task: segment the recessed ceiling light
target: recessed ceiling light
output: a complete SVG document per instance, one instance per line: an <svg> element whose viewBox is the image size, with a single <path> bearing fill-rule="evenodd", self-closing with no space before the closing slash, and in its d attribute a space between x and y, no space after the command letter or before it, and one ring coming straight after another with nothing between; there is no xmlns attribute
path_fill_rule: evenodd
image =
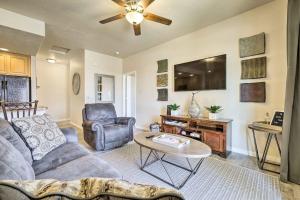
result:
<svg viewBox="0 0 300 200"><path fill-rule="evenodd" d="M8 49L4 48L0 48L1 51L10 51Z"/></svg>
<svg viewBox="0 0 300 200"><path fill-rule="evenodd" d="M182 75L182 72L179 72L178 75Z"/></svg>
<svg viewBox="0 0 300 200"><path fill-rule="evenodd" d="M118 55L121 53L118 51L116 51L115 54Z"/></svg>
<svg viewBox="0 0 300 200"><path fill-rule="evenodd" d="M56 60L54 59L49 58L48 57L47 62L52 64L56 63Z"/></svg>
<svg viewBox="0 0 300 200"><path fill-rule="evenodd" d="M208 69L208 73L211 73L213 71L209 70Z"/></svg>
<svg viewBox="0 0 300 200"><path fill-rule="evenodd" d="M190 74L189 76L193 77L194 75L195 74Z"/></svg>

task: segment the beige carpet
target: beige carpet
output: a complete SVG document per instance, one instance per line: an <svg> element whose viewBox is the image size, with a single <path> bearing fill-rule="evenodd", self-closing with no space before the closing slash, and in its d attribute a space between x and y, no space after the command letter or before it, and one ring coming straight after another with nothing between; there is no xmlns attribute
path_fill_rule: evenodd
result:
<svg viewBox="0 0 300 200"><path fill-rule="evenodd" d="M192 177L180 191L184 195L187 200L198 200L202 199L213 200L224 200L228 199L233 200L276 200L281 199L279 184L279 181L277 177L264 174L253 170L238 166L229 164L223 161L212 158L207 158L203 162L196 175ZM171 187L163 182L147 174L139 169L140 162L139 157L139 145L132 143L115 150L102 153L100 152L94 153L108 162L122 173L124 179L133 182L148 184L152 184L167 187ZM175 167L171 165L167 165L169 171L172 177L179 181L183 180L188 174L183 170ZM167 178L160 163L156 162L147 168L147 170L152 172L163 178ZM187 165L186 160L174 157L166 157L166 159L179 163L183 165ZM192 160L192 164L197 162ZM147 152L143 151L145 155Z"/></svg>

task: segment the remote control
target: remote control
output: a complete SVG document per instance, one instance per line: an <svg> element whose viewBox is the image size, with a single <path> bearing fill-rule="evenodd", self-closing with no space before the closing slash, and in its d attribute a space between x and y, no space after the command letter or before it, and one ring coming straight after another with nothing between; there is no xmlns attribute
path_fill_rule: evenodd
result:
<svg viewBox="0 0 300 200"><path fill-rule="evenodd" d="M145 137L147 138L145 139L149 139L154 137L156 135L150 135Z"/></svg>

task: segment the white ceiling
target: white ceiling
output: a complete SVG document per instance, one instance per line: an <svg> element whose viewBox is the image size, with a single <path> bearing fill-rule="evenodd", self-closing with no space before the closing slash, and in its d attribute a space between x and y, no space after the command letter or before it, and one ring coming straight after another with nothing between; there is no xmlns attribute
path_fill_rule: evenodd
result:
<svg viewBox="0 0 300 200"><path fill-rule="evenodd" d="M98 21L117 14L124 11L122 8L110 0L0 0L0 6L5 9L46 22L46 37L39 52L39 57L50 57L49 49L54 45L65 47L71 49L85 48L91 50L119 57L125 57L160 44L180 36L231 17L269 2L273 0L157 0L145 10L174 20L171 26L167 26L153 22L147 21L143 21L141 25L142 29L142 36L135 36L131 25L124 19L120 20L104 25L98 23ZM52 55L59 59L64 59L64 56ZM114 53L119 50L120 56Z"/></svg>
<svg viewBox="0 0 300 200"><path fill-rule="evenodd" d="M19 53L27 55L35 55L37 54L42 42L44 38L42 36L22 31L14 29L4 26L0 25L0 47L6 48L10 51L12 52Z"/></svg>

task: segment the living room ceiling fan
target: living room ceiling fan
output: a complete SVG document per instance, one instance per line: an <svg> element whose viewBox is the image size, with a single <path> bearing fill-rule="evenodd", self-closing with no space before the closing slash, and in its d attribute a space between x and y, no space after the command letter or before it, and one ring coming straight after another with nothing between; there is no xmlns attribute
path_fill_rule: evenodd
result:
<svg viewBox="0 0 300 200"><path fill-rule="evenodd" d="M141 35L141 26L140 24L143 20L144 19L152 21L166 25L170 25L172 22L172 20L156 15L152 13L146 12L144 12L147 7L156 0L111 0L120 6L124 7L125 11L124 13L121 13L112 17L99 21L99 23L104 24L117 20L121 19L126 18L129 23L133 24L133 26L134 32L136 36Z"/></svg>

